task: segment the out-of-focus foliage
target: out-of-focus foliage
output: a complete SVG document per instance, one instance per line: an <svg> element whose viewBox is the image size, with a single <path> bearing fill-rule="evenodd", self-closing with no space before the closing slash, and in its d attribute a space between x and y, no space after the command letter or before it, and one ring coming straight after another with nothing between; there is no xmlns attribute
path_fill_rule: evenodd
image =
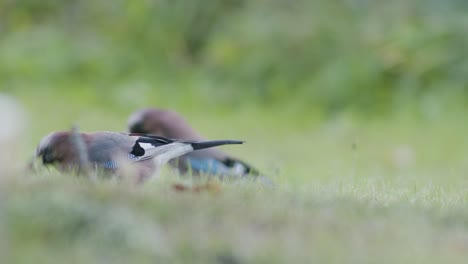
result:
<svg viewBox="0 0 468 264"><path fill-rule="evenodd" d="M468 0L66 0L0 0L0 93L11 95L0 100L0 143L3 153L0 157L0 263L268 263L465 263L468 256L468 150L466 114L468 97ZM122 131L129 113L146 105L174 108L208 139L230 138L246 140L248 144L223 150L252 164L275 181L277 188L265 190L250 182L221 182L218 194L174 192L172 183L197 184L200 178L179 177L167 170L140 188L115 179L91 180L42 168L37 162L27 170L16 168L28 162L41 138L52 131L69 129L74 123L83 131L103 130ZM367 114L375 114L378 118L362 120Z"/></svg>
<svg viewBox="0 0 468 264"><path fill-rule="evenodd" d="M384 1L350 0L160 0L132 1L114 0L92 1L24 0L0 0L0 89L20 93L33 88L57 91L67 87L76 88L73 93L84 94L111 105L120 104L122 100L135 101L145 104L165 102L161 97L176 98L181 102L198 101L204 104L236 106L244 104L299 104L303 107L331 111L352 108L371 112L398 108L402 105L424 106L428 103L453 103L455 98L463 104L468 100L468 2L461 0L406 0Z"/></svg>

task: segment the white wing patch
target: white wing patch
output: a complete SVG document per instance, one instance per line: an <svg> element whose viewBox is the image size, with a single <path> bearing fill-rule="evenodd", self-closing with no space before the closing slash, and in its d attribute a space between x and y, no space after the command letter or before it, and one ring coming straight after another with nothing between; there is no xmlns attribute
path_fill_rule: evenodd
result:
<svg viewBox="0 0 468 264"><path fill-rule="evenodd" d="M167 145L165 145L169 147L160 155L156 157L156 161L160 164L165 164L170 160L174 158L176 158L192 151L193 151L193 147L190 144L175 142Z"/></svg>
<svg viewBox="0 0 468 264"><path fill-rule="evenodd" d="M150 149L155 148L151 143L139 143L140 146L145 150L146 150Z"/></svg>
<svg viewBox="0 0 468 264"><path fill-rule="evenodd" d="M232 174L239 175L244 175L246 173L246 169L244 165L238 162L236 162L232 168L231 171L234 173Z"/></svg>
<svg viewBox="0 0 468 264"><path fill-rule="evenodd" d="M133 162L139 162L151 159L155 159L153 161L159 165L162 165L166 163L170 160L178 157L194 150L190 143L178 142L173 142L165 145L155 146L150 143L138 142L139 146L145 150L145 154L142 156L136 156L132 154L128 155L128 159Z"/></svg>
<svg viewBox="0 0 468 264"><path fill-rule="evenodd" d="M190 144L178 142L174 142L166 145L156 147L152 147L152 148L147 150L144 156L140 157L140 160L144 160L154 158L156 158L158 163L163 164L172 159L178 157L187 153L193 151L193 147Z"/></svg>

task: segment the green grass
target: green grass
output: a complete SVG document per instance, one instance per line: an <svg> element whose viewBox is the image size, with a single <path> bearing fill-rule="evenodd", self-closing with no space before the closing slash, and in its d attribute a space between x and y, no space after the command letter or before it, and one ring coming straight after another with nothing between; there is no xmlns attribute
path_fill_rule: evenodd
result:
<svg viewBox="0 0 468 264"><path fill-rule="evenodd" d="M198 184L189 178L181 178L165 169L160 177L142 186L136 186L115 179L92 181L87 179L46 170L3 178L1 185L0 219L1 245L10 263L106 263L308 263L312 262L357 263L464 263L468 253L467 166L467 144L464 138L467 127L454 117L429 122L411 118L396 117L378 121L363 121L347 115L324 121L306 122L306 118L288 119L288 115L259 109L250 109L226 114L186 113L190 121L209 138L239 138L248 140L247 145L223 148L229 152L248 160L270 175L277 185L274 189L263 188L260 184L245 182L222 182L220 192L177 192L172 188L173 183ZM110 116L110 128L118 128L125 119L123 115ZM95 123L96 116L85 120L82 127L105 127L106 123ZM66 127L66 123L56 119L54 125Z"/></svg>
<svg viewBox="0 0 468 264"><path fill-rule="evenodd" d="M46 263L59 263L72 260L72 263L133 262L213 263L222 258L232 258L238 262L260 263L359 262L376 262L463 263L466 258L468 214L466 207L466 192L457 188L449 189L428 185L417 185L406 188L404 183L383 184L350 182L323 185L316 183L309 188L265 190L253 185L225 184L219 194L204 193L198 194L174 192L168 183L158 181L140 188L108 182L92 183L81 180L43 176L44 178L8 184L7 202L4 207L7 238L5 242L12 263L28 263L35 261Z"/></svg>

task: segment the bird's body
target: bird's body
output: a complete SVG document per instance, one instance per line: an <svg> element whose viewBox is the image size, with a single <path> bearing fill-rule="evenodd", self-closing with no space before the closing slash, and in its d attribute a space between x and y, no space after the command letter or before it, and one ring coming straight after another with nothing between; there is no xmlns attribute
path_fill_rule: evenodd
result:
<svg viewBox="0 0 468 264"><path fill-rule="evenodd" d="M86 165L91 165L94 167L98 167L110 172L117 172L124 166L129 165L137 171L139 178L143 179L149 177L159 166L176 157L195 150L228 144L241 144L241 141L197 141L177 140L151 135L145 135L129 134L110 132L76 133L68 131L52 133L45 137L40 143L37 149L36 156L41 157L44 164L57 164L61 170L67 170L75 168L80 168Z"/></svg>
<svg viewBox="0 0 468 264"><path fill-rule="evenodd" d="M242 177L249 175L257 176L261 176L260 172L245 162L229 155L217 149L207 149L199 151L188 153L170 161L171 165L179 170L180 174L190 171L194 174L205 174L225 176ZM130 133L148 133L165 137L180 137L192 140L203 140L203 137L188 124L182 116L173 111L161 109L148 108L135 112L129 119L128 124ZM267 178L262 176L263 180L267 181Z"/></svg>

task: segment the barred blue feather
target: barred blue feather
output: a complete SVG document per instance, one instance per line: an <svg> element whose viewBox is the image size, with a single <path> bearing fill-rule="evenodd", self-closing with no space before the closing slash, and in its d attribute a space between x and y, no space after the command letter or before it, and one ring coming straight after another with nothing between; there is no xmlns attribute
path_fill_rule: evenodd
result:
<svg viewBox="0 0 468 264"><path fill-rule="evenodd" d="M111 161L107 161L102 163L102 167L106 168L107 169L117 169L117 165L115 161L109 160Z"/></svg>
<svg viewBox="0 0 468 264"><path fill-rule="evenodd" d="M102 163L102 167L107 168L105 169L110 169L114 170L118 168L118 166L116 162L112 160L110 160ZM139 157L136 156L130 153L131 154L128 154L127 158L131 161L135 162L139 160Z"/></svg>
<svg viewBox="0 0 468 264"><path fill-rule="evenodd" d="M138 161L139 159L140 158L135 155L131 153L129 154L128 155L128 159L132 161Z"/></svg>

